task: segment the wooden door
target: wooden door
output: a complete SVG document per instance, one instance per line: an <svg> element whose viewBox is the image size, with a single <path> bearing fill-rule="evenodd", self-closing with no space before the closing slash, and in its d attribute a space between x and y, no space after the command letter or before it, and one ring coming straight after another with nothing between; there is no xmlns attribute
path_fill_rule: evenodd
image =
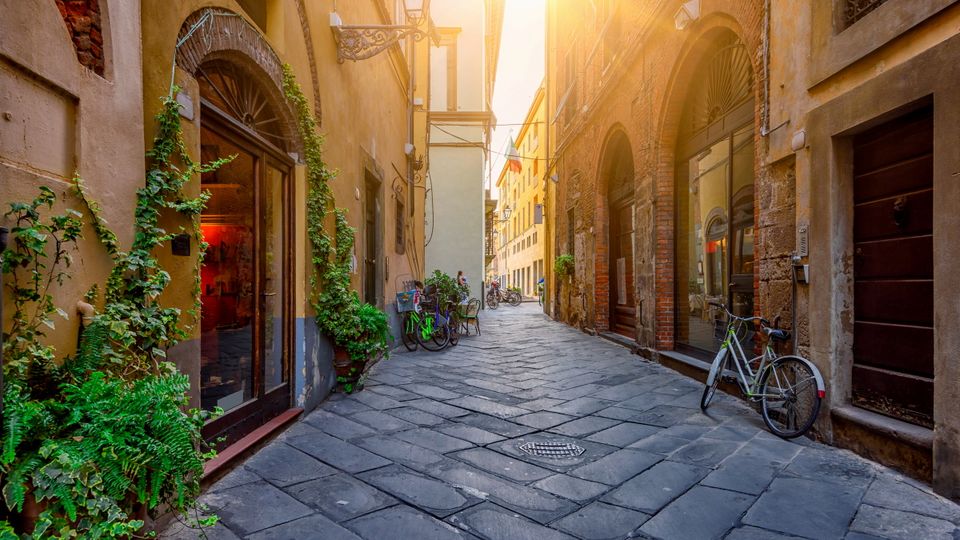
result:
<svg viewBox="0 0 960 540"><path fill-rule="evenodd" d="M382 214L379 196L379 182L374 178L367 176L365 184L364 229L364 300L372 305L379 306L381 293L379 286L381 282L379 267L380 254L382 250L381 245L381 227Z"/></svg>
<svg viewBox="0 0 960 540"><path fill-rule="evenodd" d="M615 205L611 210L612 218L610 228L610 280L609 285L611 314L610 312L611 329L615 332L631 338L635 338L636 330L636 310L633 286L634 277L633 272L633 205L628 202Z"/></svg>
<svg viewBox="0 0 960 540"><path fill-rule="evenodd" d="M856 405L917 424L933 427L933 240L932 236L933 166L933 109L925 108L857 135L854 140L854 332L853 399Z"/></svg>

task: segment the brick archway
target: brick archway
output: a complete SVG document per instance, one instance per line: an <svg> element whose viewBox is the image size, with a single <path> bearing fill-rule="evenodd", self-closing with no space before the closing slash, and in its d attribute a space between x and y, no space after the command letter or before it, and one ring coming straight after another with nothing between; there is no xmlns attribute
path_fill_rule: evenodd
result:
<svg viewBox="0 0 960 540"><path fill-rule="evenodd" d="M271 105L281 117L279 130L288 142L285 149L302 153L303 145L296 127L296 118L282 91L282 61L259 31L240 15L224 9L206 8L192 13L182 24L177 38L176 65L189 73L196 75L201 66L212 61L222 61L237 65L247 76L251 77L267 97Z"/></svg>
<svg viewBox="0 0 960 540"><path fill-rule="evenodd" d="M613 324L611 306L612 295L617 292L617 280L616 269L611 267L611 256L618 252L611 244L611 237L617 233L610 225L617 220L610 204L620 201L632 200L634 191L634 159L631 142L623 125L616 124L609 128L602 147L601 157L597 165L594 222L597 229L594 244L594 327L599 331L611 330ZM632 292L634 285L628 282L628 290ZM631 268L624 278L634 275Z"/></svg>
<svg viewBox="0 0 960 540"><path fill-rule="evenodd" d="M759 51L761 36L762 7L739 5L743 12L707 14L693 29L673 69L659 117L656 140L656 194L654 212L656 246L655 251L655 341L657 349L672 350L676 345L675 322L678 301L675 290L676 238L676 200L675 185L677 150L681 135L681 122L697 67L710 51L715 40L732 32L742 41L750 55L753 72L757 79L762 72ZM754 86L754 102L757 109L761 101L759 94L763 81L757 80ZM754 127L761 116L754 110ZM755 129L755 146L759 138L759 129ZM739 21L751 21L743 26ZM753 169L757 173L756 161Z"/></svg>

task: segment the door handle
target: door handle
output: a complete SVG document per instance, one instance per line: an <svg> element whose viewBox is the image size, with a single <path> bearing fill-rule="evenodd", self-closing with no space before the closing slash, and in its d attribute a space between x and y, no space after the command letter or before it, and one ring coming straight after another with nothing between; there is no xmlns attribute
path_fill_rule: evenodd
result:
<svg viewBox="0 0 960 540"><path fill-rule="evenodd" d="M262 293L262 296L275 296L279 293L275 292L266 292Z"/></svg>

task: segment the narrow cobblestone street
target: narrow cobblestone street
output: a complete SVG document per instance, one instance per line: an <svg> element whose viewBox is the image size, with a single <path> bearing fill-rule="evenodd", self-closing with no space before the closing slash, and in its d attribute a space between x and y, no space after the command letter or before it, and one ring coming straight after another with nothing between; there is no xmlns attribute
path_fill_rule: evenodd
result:
<svg viewBox="0 0 960 540"><path fill-rule="evenodd" d="M221 517L221 524L206 533L213 539L327 539L601 539L644 537L671 539L876 538L930 539L959 537L960 508L901 475L844 451L801 439L789 443L767 433L758 414L729 395L718 396L707 416L698 409L701 384L630 353L626 349L547 319L534 304L482 312L481 336L464 337L458 346L439 353L397 353L376 368L365 390L352 396L336 395L212 487L202 500ZM529 456L519 446L542 441L571 443L583 449L582 455L560 459ZM197 538L198 533L175 526L166 532L166 538Z"/></svg>

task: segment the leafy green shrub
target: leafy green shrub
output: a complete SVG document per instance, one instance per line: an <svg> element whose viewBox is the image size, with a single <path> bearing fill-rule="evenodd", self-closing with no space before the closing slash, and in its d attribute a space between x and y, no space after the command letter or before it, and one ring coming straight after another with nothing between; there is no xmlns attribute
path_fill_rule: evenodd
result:
<svg viewBox="0 0 960 540"><path fill-rule="evenodd" d="M436 290L440 299L449 302L458 303L464 298L469 297L469 287L466 285L461 285L457 283L456 279L447 274L435 269L432 275L426 278L425 282L426 288L432 288Z"/></svg>
<svg viewBox="0 0 960 540"><path fill-rule="evenodd" d="M556 257L554 265L554 273L561 277L573 276L575 271L575 263L573 255L567 254L563 254Z"/></svg>

